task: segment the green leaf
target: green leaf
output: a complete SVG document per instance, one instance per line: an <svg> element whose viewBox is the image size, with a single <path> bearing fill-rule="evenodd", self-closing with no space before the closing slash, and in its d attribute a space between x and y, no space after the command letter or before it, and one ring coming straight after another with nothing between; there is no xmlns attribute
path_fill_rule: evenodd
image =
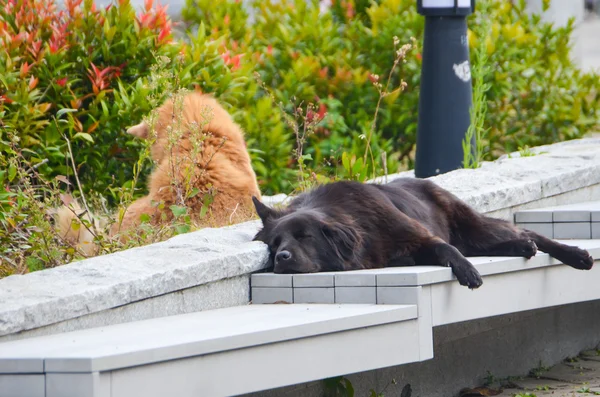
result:
<svg viewBox="0 0 600 397"><path fill-rule="evenodd" d="M64 115L64 114L77 112L77 109L67 108L63 108L59 110L58 110L56 114L56 117L59 118Z"/></svg>
<svg viewBox="0 0 600 397"><path fill-rule="evenodd" d="M147 214L144 213L140 215L140 221L142 224L147 223L151 220L151 217Z"/></svg>
<svg viewBox="0 0 600 397"><path fill-rule="evenodd" d="M75 139L79 139L80 138L85 140L91 143L94 143L94 140L90 134L83 132L79 132L75 134L73 138Z"/></svg>
<svg viewBox="0 0 600 397"><path fill-rule="evenodd" d="M170 208L172 212L175 217L179 217L187 213L187 207L183 206L172 205L168 208Z"/></svg>
<svg viewBox="0 0 600 397"><path fill-rule="evenodd" d="M78 231L81 227L81 224L79 220L74 218L71 222L71 227L74 231Z"/></svg>
<svg viewBox="0 0 600 397"><path fill-rule="evenodd" d="M193 188L190 192L188 196L188 198L192 198L196 196L200 191L201 190L197 188Z"/></svg>
<svg viewBox="0 0 600 397"><path fill-rule="evenodd" d="M44 269L44 262L38 258L32 257L27 257L25 260L27 267L30 272L32 272Z"/></svg>
<svg viewBox="0 0 600 397"><path fill-rule="evenodd" d="M362 173L362 172L364 168L363 158L362 157L358 157L360 158L356 159L352 168L352 172L353 174L357 174Z"/></svg>
<svg viewBox="0 0 600 397"><path fill-rule="evenodd" d="M347 396L350 397L354 397L355 393L352 383L346 378L345 379L345 384L347 391Z"/></svg>
<svg viewBox="0 0 600 397"><path fill-rule="evenodd" d="M190 225L182 224L178 225L177 224L174 228L176 234L181 234L188 233L191 229Z"/></svg>
<svg viewBox="0 0 600 397"><path fill-rule="evenodd" d="M351 171L348 154L347 152L343 152L342 157L342 164L344 169L348 172L350 172Z"/></svg>
<svg viewBox="0 0 600 397"><path fill-rule="evenodd" d="M12 182L16 176L17 172L17 169L15 165L13 164L11 164L8 169L8 178L9 182Z"/></svg>

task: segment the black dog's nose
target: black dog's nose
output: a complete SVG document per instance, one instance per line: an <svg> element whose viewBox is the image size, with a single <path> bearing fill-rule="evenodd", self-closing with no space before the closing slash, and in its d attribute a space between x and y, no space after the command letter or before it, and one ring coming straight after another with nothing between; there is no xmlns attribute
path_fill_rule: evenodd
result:
<svg viewBox="0 0 600 397"><path fill-rule="evenodd" d="M276 261L286 261L290 259L291 259L292 256L290 252L286 250L281 250L283 251L278 252L275 257Z"/></svg>

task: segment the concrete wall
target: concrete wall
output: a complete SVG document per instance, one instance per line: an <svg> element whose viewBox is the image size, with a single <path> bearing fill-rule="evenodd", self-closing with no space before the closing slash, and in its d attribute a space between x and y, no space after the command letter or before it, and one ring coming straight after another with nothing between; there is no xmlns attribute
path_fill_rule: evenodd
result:
<svg viewBox="0 0 600 397"><path fill-rule="evenodd" d="M590 302L501 316L438 327L434 328L434 358L428 361L354 374L347 376L354 388L356 396L368 396L370 388L380 392L385 389L384 397L400 397L400 393L405 384L409 383L413 389L412 397L444 397L455 396L462 388L479 386L485 382L488 372L497 378L526 375L533 368L553 365L568 357L576 356L580 351L595 348L600 344L600 301ZM323 395L323 382L313 382L304 384L243 395L247 397L319 397ZM394 378L398 385L389 385Z"/></svg>

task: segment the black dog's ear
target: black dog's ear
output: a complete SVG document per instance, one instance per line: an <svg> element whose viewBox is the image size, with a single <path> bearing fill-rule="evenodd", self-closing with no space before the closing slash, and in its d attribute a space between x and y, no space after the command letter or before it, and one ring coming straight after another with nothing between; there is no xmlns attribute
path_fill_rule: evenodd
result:
<svg viewBox="0 0 600 397"><path fill-rule="evenodd" d="M275 218L276 212L276 211L270 208L257 199L255 196L252 196L252 200L254 204L256 211L258 215L261 219L264 226L270 220L274 218Z"/></svg>
<svg viewBox="0 0 600 397"><path fill-rule="evenodd" d="M359 250L359 245L361 241L360 235L352 228L341 223L336 222L334 223L325 223L322 227L322 232L325 238L332 247L339 258L350 262L355 256L355 250Z"/></svg>

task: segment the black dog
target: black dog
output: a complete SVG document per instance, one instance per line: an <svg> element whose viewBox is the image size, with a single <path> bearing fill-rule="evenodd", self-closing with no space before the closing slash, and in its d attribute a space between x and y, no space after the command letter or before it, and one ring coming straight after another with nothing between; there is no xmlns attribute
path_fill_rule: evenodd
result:
<svg viewBox="0 0 600 397"><path fill-rule="evenodd" d="M270 251L270 265L276 273L303 273L352 270L404 265L439 265L451 267L460 284L474 289L482 285L481 275L464 256L521 256L529 259L535 255L538 248L564 263L577 269L592 269L593 259L588 252L579 248L561 244L531 231L518 229L508 222L481 215L449 192L427 180L402 178L385 185L339 182L323 185L297 197L283 210L271 209L253 197L255 206L264 226L253 239L267 243Z"/></svg>

